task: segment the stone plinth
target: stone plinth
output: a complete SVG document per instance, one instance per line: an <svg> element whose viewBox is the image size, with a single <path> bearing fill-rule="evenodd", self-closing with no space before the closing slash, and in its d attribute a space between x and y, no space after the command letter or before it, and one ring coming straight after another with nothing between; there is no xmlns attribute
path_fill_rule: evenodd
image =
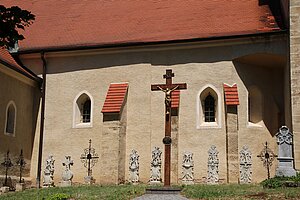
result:
<svg viewBox="0 0 300 200"><path fill-rule="evenodd" d="M84 178L85 184L90 184L88 185L94 184L96 180L91 176L85 176Z"/></svg>
<svg viewBox="0 0 300 200"><path fill-rule="evenodd" d="M180 194L181 190L180 188L167 187L164 187L160 188L150 188L146 189L146 194Z"/></svg>
<svg viewBox="0 0 300 200"><path fill-rule="evenodd" d="M0 189L2 193L5 193L9 192L9 187L8 186L4 186L0 188Z"/></svg>
<svg viewBox="0 0 300 200"><path fill-rule="evenodd" d="M25 183L16 183L16 191L21 191L25 190Z"/></svg>
<svg viewBox="0 0 300 200"><path fill-rule="evenodd" d="M72 182L70 180L68 181L62 181L59 183L59 187L68 187L72 186Z"/></svg>

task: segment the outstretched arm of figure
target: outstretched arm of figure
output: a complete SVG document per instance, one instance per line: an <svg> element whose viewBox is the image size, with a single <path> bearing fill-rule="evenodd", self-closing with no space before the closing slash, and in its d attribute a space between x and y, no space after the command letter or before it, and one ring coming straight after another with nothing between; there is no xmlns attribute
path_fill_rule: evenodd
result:
<svg viewBox="0 0 300 200"><path fill-rule="evenodd" d="M171 91L171 92L175 90L180 86L178 85L169 91Z"/></svg>
<svg viewBox="0 0 300 200"><path fill-rule="evenodd" d="M166 92L166 90L165 90L159 86L157 86L161 91Z"/></svg>

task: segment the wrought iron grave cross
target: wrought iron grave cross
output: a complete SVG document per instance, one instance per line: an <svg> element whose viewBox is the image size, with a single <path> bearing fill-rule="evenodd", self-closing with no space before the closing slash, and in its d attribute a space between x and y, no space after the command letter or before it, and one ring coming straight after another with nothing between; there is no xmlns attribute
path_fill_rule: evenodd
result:
<svg viewBox="0 0 300 200"><path fill-rule="evenodd" d="M165 75L163 75L163 78L166 79L166 84L155 84L151 85L151 91L163 91L165 94L165 137L163 138L163 142L165 146L165 151L164 172L164 186L169 188L170 184L170 173L171 153L171 108L171 101L172 103L171 95L174 90L178 90L187 89L187 84L185 83L172 84L172 77L174 77L174 74L171 69L167 69Z"/></svg>
<svg viewBox="0 0 300 200"><path fill-rule="evenodd" d="M22 180L22 174L25 167L26 163L24 159L23 152L22 148L21 151L21 152L19 157L16 163L17 163L17 164L20 168L19 183L20 183L24 182Z"/></svg>
<svg viewBox="0 0 300 200"><path fill-rule="evenodd" d="M94 148L92 148L91 143L91 138L89 141L89 147L85 149L84 148L84 153L82 154L80 158L82 163L84 163L84 168L85 166L88 170L88 176L92 176L92 167L98 162L98 158L99 158L97 153L96 153Z"/></svg>
<svg viewBox="0 0 300 200"><path fill-rule="evenodd" d="M268 143L266 141L263 149L257 157L258 157L263 161L263 165L267 170L267 176L269 180L270 177L270 168L272 165L272 163L277 155L274 154L272 150L268 147Z"/></svg>
<svg viewBox="0 0 300 200"><path fill-rule="evenodd" d="M7 175L8 177L8 169L13 166L13 165L9 156L9 150L8 150L5 156L3 164L2 162L1 165L5 167L5 179L4 186L8 186L7 179L8 181L7 177L8 179Z"/></svg>

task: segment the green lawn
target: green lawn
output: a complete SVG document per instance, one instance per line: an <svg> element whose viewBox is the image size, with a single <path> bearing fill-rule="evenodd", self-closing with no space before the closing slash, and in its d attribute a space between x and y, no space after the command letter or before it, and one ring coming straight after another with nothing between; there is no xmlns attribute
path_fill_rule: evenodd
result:
<svg viewBox="0 0 300 200"><path fill-rule="evenodd" d="M261 186L257 184L246 185L230 184L224 185L195 185L187 186L183 188L182 192L187 198L196 199L268 199L272 200L283 199L300 199L300 188L284 188L270 189L266 189Z"/></svg>
<svg viewBox="0 0 300 200"><path fill-rule="evenodd" d="M146 188L151 186L141 185L134 186L130 185L108 186L95 185L93 186L81 186L62 188L54 187L56 188L48 188L39 190L35 189L26 190L23 192L18 192L0 195L0 200L43 200L41 199L50 200L59 200L64 198L56 198L59 197L69 197L74 200L95 200L104 199L113 200L132 199L143 194ZM182 194L188 198L193 199L257 199L255 200L262 199L300 199L300 188L289 188L269 189L265 189L259 185L243 185L232 184L228 185L200 185L182 186Z"/></svg>
<svg viewBox="0 0 300 200"><path fill-rule="evenodd" d="M0 200L43 200L41 199L50 200L61 200L58 198L53 198L60 195L65 194L73 199L78 200L101 200L99 199L108 200L116 200L131 199L135 197L139 196L143 194L145 190L145 186L143 185L133 186L129 185L115 186L108 186L94 185L92 186L82 186L59 188L60 187L50 188L46 188L38 190L36 189L32 189L26 190L22 192L18 192L7 194L0 195Z"/></svg>

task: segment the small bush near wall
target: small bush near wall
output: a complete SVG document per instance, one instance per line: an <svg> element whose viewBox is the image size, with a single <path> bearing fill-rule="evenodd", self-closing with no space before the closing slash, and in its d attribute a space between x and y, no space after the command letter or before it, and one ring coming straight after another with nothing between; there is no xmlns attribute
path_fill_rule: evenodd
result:
<svg viewBox="0 0 300 200"><path fill-rule="evenodd" d="M265 180L261 182L261 185L265 188L271 188L288 187L300 187L300 173L297 173L297 175L293 177L276 177L268 179Z"/></svg>

